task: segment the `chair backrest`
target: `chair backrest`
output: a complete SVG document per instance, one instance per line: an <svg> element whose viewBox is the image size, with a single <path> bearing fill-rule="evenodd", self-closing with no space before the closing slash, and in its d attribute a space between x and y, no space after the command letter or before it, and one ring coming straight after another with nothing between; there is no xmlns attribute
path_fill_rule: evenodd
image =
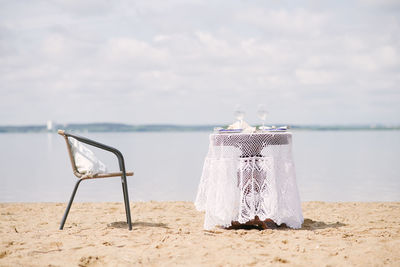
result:
<svg viewBox="0 0 400 267"><path fill-rule="evenodd" d="M74 174L79 178L88 177L93 177L93 175L103 174L107 173L107 168L105 164L96 157L92 150L91 150L81 142L81 136L79 140L73 135L65 133L61 130L60 134L65 138L67 145L68 152L72 166Z"/></svg>
<svg viewBox="0 0 400 267"><path fill-rule="evenodd" d="M64 137L67 147L67 149L70 160L74 175L79 178L80 178L85 174L80 173L77 168L76 165L73 153L72 152L71 144L70 143L67 135L65 135L65 131L63 130L58 130L58 134L62 135Z"/></svg>

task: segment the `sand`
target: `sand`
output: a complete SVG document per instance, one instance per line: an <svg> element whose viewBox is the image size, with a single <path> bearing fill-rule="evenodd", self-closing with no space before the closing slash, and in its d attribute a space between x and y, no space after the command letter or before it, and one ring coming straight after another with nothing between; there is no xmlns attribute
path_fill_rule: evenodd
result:
<svg viewBox="0 0 400 267"><path fill-rule="evenodd" d="M212 231L202 230L204 214L195 210L193 203L187 202L146 202L131 204L133 225L133 231L128 231L124 222L125 217L123 203L74 203L63 231L58 230L60 220L65 208L65 203L0 203L0 266L177 266L346 266L400 266L400 202L368 203L342 203L306 202L302 204L305 221L301 229L295 230L284 228L273 230L234 230L216 229Z"/></svg>

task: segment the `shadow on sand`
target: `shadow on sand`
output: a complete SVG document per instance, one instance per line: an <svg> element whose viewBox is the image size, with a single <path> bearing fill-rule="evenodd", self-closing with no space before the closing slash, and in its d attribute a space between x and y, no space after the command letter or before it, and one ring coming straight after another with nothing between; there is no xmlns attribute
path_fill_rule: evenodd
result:
<svg viewBox="0 0 400 267"><path fill-rule="evenodd" d="M315 221L311 219L305 218L301 228L296 230L314 230L330 228L337 228L342 227L347 225L345 224L340 222L332 223L327 223L320 221ZM255 229L259 230L263 230L262 228L256 225L239 225L228 230L237 230L241 229L246 230L251 230ZM275 228L271 228L271 229L278 230L292 230L285 224L281 224L283 225L280 225Z"/></svg>
<svg viewBox="0 0 400 267"><path fill-rule="evenodd" d="M305 218L302 226L299 230L314 230L332 228L337 228L342 227L347 225L341 222L331 223L327 223L320 221L315 221L311 219ZM157 223L137 221L132 223L132 227L157 227L162 228L169 229L168 225L164 223ZM246 230L253 230L251 229L263 230L262 228L256 225L240 225L228 230L237 230L241 229ZM108 227L113 228L127 228L128 226L125 221L116 221L118 222L113 222L107 225ZM284 224L276 227L275 230L292 230Z"/></svg>
<svg viewBox="0 0 400 267"><path fill-rule="evenodd" d="M332 223L327 223L320 221L315 221L311 219L306 218L305 220L304 218L304 222L301 227L300 230L314 230L330 228L337 228L342 227L347 225L345 224L340 222Z"/></svg>
<svg viewBox="0 0 400 267"><path fill-rule="evenodd" d="M137 221L132 223L132 227L157 227L164 228L168 229L169 227L164 223L157 223L145 222ZM123 221L116 221L118 222L113 222L108 224L107 226L111 228L128 228L128 226L127 222Z"/></svg>

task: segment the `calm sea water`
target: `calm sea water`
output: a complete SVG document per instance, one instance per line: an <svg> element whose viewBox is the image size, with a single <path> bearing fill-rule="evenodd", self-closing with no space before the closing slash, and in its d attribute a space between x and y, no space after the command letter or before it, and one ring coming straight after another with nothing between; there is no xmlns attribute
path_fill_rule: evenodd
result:
<svg viewBox="0 0 400 267"><path fill-rule="evenodd" d="M302 201L316 200L321 201L400 201L400 131L293 131L293 147L299 191ZM208 133L200 132L180 133L88 133L83 135L115 147L121 150L125 157L127 169L135 172L135 176L128 178L128 185L131 201L144 201L155 200L159 201L180 200L193 201L195 197L204 159L208 149ZM1 168L0 181L0 202L66 202L69 198L76 180L72 173L63 137L53 133L28 133L26 134L0 134L0 164ZM76 201L122 201L122 191L119 177L82 182L76 197ZM111 170L118 170L118 165L113 156L103 152L95 151Z"/></svg>

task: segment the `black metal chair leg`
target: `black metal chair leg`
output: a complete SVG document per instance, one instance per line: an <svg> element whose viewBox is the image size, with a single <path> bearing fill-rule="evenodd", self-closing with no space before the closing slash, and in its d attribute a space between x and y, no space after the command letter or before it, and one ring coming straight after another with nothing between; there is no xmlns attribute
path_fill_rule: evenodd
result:
<svg viewBox="0 0 400 267"><path fill-rule="evenodd" d="M123 179L121 179L121 183L122 187L124 200L124 204L126 215L126 220L128 224L128 212L126 204L126 192Z"/></svg>
<svg viewBox="0 0 400 267"><path fill-rule="evenodd" d="M63 230L64 225L68 215L70 209L75 196L76 192L81 181L84 181L81 179L79 179L76 183L72 194L70 200L66 209L63 217L61 222L59 230Z"/></svg>
<svg viewBox="0 0 400 267"><path fill-rule="evenodd" d="M122 177L121 179L123 192L124 198L125 207L127 222L129 230L132 230L131 216L130 212L130 208L128 192L126 180Z"/></svg>

